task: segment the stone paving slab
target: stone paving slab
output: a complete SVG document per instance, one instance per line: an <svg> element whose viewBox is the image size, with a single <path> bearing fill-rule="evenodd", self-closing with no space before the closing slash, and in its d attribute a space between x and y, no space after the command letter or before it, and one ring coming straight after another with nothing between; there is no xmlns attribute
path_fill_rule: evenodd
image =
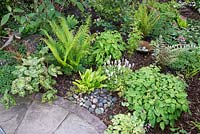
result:
<svg viewBox="0 0 200 134"><path fill-rule="evenodd" d="M6 132L6 134L103 134L103 132L106 128L105 124L85 109L78 106L69 101L66 100L60 97L52 104L44 103L46 104L41 104L40 99L39 100L40 96L39 94L34 100L29 99L29 101L25 100L21 102L16 106L8 110L5 110L1 104L0 107L0 125Z"/></svg>
<svg viewBox="0 0 200 134"><path fill-rule="evenodd" d="M78 116L74 114L70 114L69 116L62 124L55 132L55 134L99 134L95 128L91 125L87 123L87 122L83 120Z"/></svg>

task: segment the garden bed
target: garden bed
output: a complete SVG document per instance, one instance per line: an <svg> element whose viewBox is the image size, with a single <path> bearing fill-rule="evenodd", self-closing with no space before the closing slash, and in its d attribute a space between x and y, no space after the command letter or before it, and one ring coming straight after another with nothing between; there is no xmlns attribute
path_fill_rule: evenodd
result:
<svg viewBox="0 0 200 134"><path fill-rule="evenodd" d="M8 41L1 39L2 48L0 58L0 71L2 71L0 78L2 82L0 93L3 104L8 108L16 103L14 98L17 96L23 97L36 92L43 92L42 102L50 102L56 99L56 95L63 97L82 107L86 108L90 113L100 118L108 127L107 133L109 134L115 131L121 132L121 129L128 130L127 134L132 133L136 128L140 130L141 134L145 133L149 134L172 133L178 133L196 134L200 132L199 124L200 120L200 59L200 26L200 15L196 6L192 7L187 3L181 4L168 3L150 2L146 3L144 2L133 5L131 1L127 0L129 4L121 3L96 3L90 0L83 3L78 2L58 3L48 1L35 3L37 8L42 3L41 11L41 15L50 21L46 23L39 14L28 14L29 19L33 19L36 23L26 20L22 16L18 26L7 20L9 16L4 16L1 23L2 27L12 27L7 31ZM25 6L24 11L19 9L11 10L7 15L16 19L15 13L18 14L29 12L29 8ZM117 125L113 121L117 115L123 115L117 119L119 130L115 129L112 125ZM19 40L14 32L18 30L21 35ZM129 115L132 120L137 126L132 127ZM130 124L123 124L126 120L130 121ZM134 102L136 97L138 102ZM151 127L151 123L156 125ZM166 112L162 110L167 108ZM99 8L99 5L104 7ZM5 31L0 32L5 34Z"/></svg>

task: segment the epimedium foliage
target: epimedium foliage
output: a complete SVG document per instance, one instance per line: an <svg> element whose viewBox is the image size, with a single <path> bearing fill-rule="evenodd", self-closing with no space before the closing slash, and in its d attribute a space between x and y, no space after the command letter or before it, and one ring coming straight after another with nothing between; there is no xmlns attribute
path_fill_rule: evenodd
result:
<svg viewBox="0 0 200 134"><path fill-rule="evenodd" d="M50 49L54 56L57 61L64 67L68 68L69 70L76 71L81 66L80 63L81 59L88 53L88 48L90 47L90 43L92 38L89 33L89 23L90 19L88 18L86 21L86 25L84 25L80 26L78 31L75 33L73 29L72 31L69 27L67 22L65 18L61 17L60 19L59 17L59 23L58 23L54 21L49 21L50 27L51 25L52 30L56 37L56 39L53 38L55 37L50 36L48 32L45 30L43 30L43 31L47 38L42 40L44 40L44 41Z"/></svg>
<svg viewBox="0 0 200 134"><path fill-rule="evenodd" d="M166 125L170 125L172 126L174 125L174 121L180 116L182 112L188 112L189 110L187 97L187 93L185 92L186 84L186 83L172 75L166 74L162 74L160 73L160 69L158 67L154 66L155 67L144 67L139 70L136 71L129 76L129 80L126 81L127 87L127 89L125 93L125 97L129 105L128 107L130 110L134 110L137 114L137 112L145 111L146 113L146 121L148 122L154 127L157 122L159 124L161 129L164 129Z"/></svg>
<svg viewBox="0 0 200 134"><path fill-rule="evenodd" d="M115 115L113 119L111 120L113 124L108 126L108 127L105 132L105 134L145 134L145 131L143 127L144 123L144 121L143 120L139 118L133 113L133 115L131 115L130 113L126 115L125 114L121 114Z"/></svg>
<svg viewBox="0 0 200 134"><path fill-rule="evenodd" d="M91 56L93 60L94 58L95 63L99 64L97 65L102 65L104 63L108 60L110 59L110 55L111 57L111 59L118 60L121 58L122 54L122 53L125 49L125 43L122 39L122 37L119 32L115 31L105 31L107 32L103 32L98 35L95 40L94 45L92 49Z"/></svg>
<svg viewBox="0 0 200 134"><path fill-rule="evenodd" d="M100 67L97 71L92 71L92 69L88 69L82 74L79 72L81 78L80 80L76 80L72 83L77 86L78 90L77 88L76 92L81 93L89 93L93 91L98 88L106 87L106 85L101 83L108 78L104 74L103 76L102 71Z"/></svg>

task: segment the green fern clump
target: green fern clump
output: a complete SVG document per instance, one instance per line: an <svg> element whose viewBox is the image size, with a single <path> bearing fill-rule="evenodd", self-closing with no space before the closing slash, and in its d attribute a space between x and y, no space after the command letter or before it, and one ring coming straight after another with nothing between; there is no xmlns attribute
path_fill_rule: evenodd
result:
<svg viewBox="0 0 200 134"><path fill-rule="evenodd" d="M138 9L136 11L134 16L135 24L134 24L137 28L139 30L142 32L144 37L148 36L152 31L155 25L158 21L160 17L160 16L159 12L155 9L148 8L147 4L143 3L141 4L140 4Z"/></svg>
<svg viewBox="0 0 200 134"><path fill-rule="evenodd" d="M72 70L76 70L80 65L80 62L84 55L85 56L87 54L89 46L90 46L91 37L89 33L89 23L90 19L87 19L86 24L79 27L79 30L75 33L72 29L71 31L67 23L66 19L61 17L59 20L60 23L58 23L54 21L49 21L49 23L52 29L53 34L57 37L56 38L55 40L52 35L51 37L48 32L45 30L43 30L43 31L47 38L42 40L44 40L44 41L50 49L57 61L64 67L66 67Z"/></svg>

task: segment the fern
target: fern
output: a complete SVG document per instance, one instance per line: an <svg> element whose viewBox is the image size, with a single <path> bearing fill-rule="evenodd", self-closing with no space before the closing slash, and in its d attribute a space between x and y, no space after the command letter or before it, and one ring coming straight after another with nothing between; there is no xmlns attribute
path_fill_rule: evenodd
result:
<svg viewBox="0 0 200 134"><path fill-rule="evenodd" d="M155 25L158 21L160 17L160 16L156 10L154 9L149 9L144 3L142 4L141 4L136 12L134 17L136 22L136 27L142 32L144 37L149 35L152 31Z"/></svg>
<svg viewBox="0 0 200 134"><path fill-rule="evenodd" d="M52 31L55 35L57 39L56 40L51 37L47 31L43 30L43 31L47 38L42 40L44 40L44 41L50 49L56 59L61 65L65 67L69 67L70 69L74 69L78 67L80 63L81 58L87 53L90 43L91 39L91 37L89 34L89 27L90 19L87 19L86 21L86 25L84 25L80 26L79 30L74 34L74 31L70 29L65 18L61 17L59 19L60 24L54 21L49 21L49 23L52 29Z"/></svg>

